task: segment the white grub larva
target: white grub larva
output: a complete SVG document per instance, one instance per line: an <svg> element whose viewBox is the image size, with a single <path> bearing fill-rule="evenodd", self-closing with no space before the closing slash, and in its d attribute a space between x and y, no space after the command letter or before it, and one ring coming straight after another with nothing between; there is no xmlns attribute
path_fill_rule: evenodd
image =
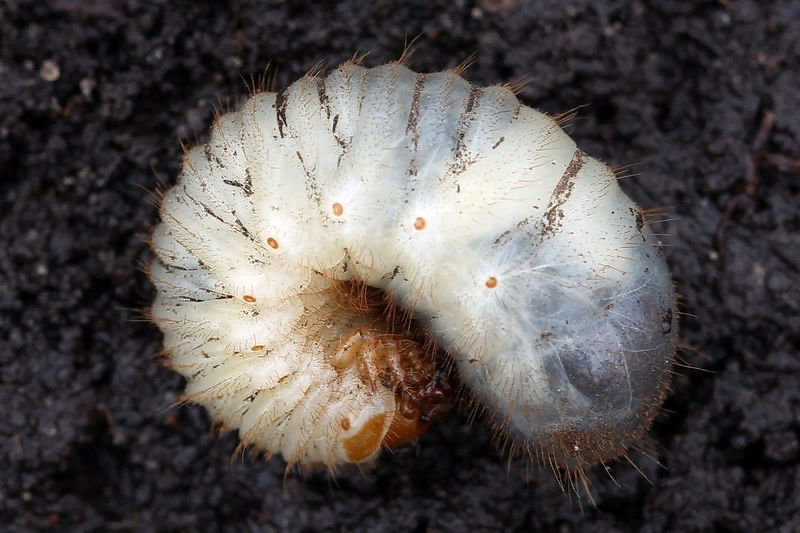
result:
<svg viewBox="0 0 800 533"><path fill-rule="evenodd" d="M657 242L637 205L621 191L611 168L581 152L552 118L521 104L508 86L476 87L452 71L418 75L398 62L369 69L351 61L327 73L306 75L281 92L254 94L239 111L218 116L208 143L188 150L177 184L164 194L152 243L156 257L150 272L158 291L151 315L163 331L169 364L188 379L186 397L205 406L222 425L239 430L243 444L284 456L290 464L335 466L372 460L381 448L412 439L453 402L454 390L434 360L437 349L450 358L464 387L516 449L544 463L576 472L619 456L648 429L667 392L677 333L673 286Z"/></svg>

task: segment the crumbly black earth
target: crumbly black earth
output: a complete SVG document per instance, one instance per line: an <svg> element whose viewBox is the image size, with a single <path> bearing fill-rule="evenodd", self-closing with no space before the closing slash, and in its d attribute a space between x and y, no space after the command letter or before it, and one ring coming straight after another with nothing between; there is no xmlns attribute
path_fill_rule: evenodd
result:
<svg viewBox="0 0 800 533"><path fill-rule="evenodd" d="M144 532L367 531L747 532L800 530L800 174L800 2L619 0L471 0L404 3L391 1L295 2L198 2L122 0L11 0L0 5L0 500L2 531ZM284 476L282 460L234 457L235 435L215 436L201 407L175 407L182 378L153 361L162 337L134 311L152 299L154 289L137 266L151 257L142 238L157 219L147 191L173 182L181 159L180 139L192 141L208 129L214 108L227 108L248 95L245 83L267 71L281 88L324 59L333 66L364 50L371 66L399 57L406 41L418 36L410 65L419 70L442 70L476 54L467 78L483 85L528 77L521 99L552 113L583 106L569 128L585 152L619 167L630 165L623 187L645 207L666 207L660 230L682 300L683 359L693 368L677 368L673 394L651 433L651 446L660 465L636 452L631 458L650 481L624 460L589 475L598 509L564 496L548 468L507 467L484 424L469 425L466 414L450 414L420 439L417 446L384 455L373 472L344 472L332 482L326 475Z"/></svg>

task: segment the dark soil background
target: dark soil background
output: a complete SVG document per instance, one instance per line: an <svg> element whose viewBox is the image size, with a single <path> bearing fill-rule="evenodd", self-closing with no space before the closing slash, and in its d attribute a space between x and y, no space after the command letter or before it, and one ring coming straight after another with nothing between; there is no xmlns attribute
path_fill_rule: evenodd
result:
<svg viewBox="0 0 800 533"><path fill-rule="evenodd" d="M0 7L0 497L0 531L265 532L460 532L477 531L606 532L800 532L800 61L800 1L449 0L433 2L349 1L336 4L151 0L5 0ZM383 456L374 470L337 477L285 475L283 461L234 456L236 435L213 435L207 415L199 407L173 407L183 385L180 377L152 361L162 337L134 311L152 299L153 288L138 266L151 256L142 238L157 218L148 194L159 182L172 183L180 165L180 139L194 140L209 128L214 107L247 96L245 83L269 66L281 88L323 59L333 65L367 50L369 66L400 57L407 36L418 36L410 65L419 70L443 70L476 53L468 78L483 85L532 76L519 97L551 113L583 106L569 128L583 150L616 166L636 164L622 186L646 208L667 206L666 253L682 298L683 360L704 370L678 368L672 396L650 435L661 466L635 452L631 457L647 478L625 462L590 475L597 508L563 495L550 470L506 464L483 423L468 425L466 415L453 412L412 446Z"/></svg>

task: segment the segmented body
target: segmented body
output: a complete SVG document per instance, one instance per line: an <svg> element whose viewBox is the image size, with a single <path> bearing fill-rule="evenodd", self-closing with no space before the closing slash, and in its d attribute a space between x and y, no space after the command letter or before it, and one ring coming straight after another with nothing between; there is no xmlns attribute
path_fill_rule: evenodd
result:
<svg viewBox="0 0 800 533"><path fill-rule="evenodd" d="M151 313L164 332L171 365L188 378L187 395L241 435L244 442L299 463L333 465L371 460L382 445L411 439L452 402L451 389L426 347L435 343L454 363L461 382L497 425L527 451L569 467L595 463L617 455L649 426L666 393L677 332L673 289L668 270L640 209L621 191L611 168L581 152L552 118L523 105L507 86L476 87L452 72L418 74L397 63L370 69L348 63L326 74L305 76L282 92L255 94L239 111L219 116L208 143L189 150L177 184L163 196L160 224L152 237L157 258L151 272L159 291ZM374 307L384 297L418 332ZM355 306L352 291L374 291ZM414 379L400 378L412 367Z"/></svg>

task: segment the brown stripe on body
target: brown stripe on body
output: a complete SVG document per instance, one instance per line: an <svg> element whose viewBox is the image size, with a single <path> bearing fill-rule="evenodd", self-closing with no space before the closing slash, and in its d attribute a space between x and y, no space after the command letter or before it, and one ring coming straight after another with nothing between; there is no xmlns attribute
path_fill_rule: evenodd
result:
<svg viewBox="0 0 800 533"><path fill-rule="evenodd" d="M421 104L421 93L427 80L427 74L417 74L415 85L412 95L411 107L405 132L406 136L411 136L411 140L413 147L414 155L409 165L408 172L408 176L411 180L418 174L420 165L416 155L419 145L419 116Z"/></svg>
<svg viewBox="0 0 800 533"><path fill-rule="evenodd" d="M367 91L367 81L369 74L369 69L361 69L360 78L361 81L360 85L361 89L361 94L359 99L358 110L358 115L360 116L363 107L363 103L366 97Z"/></svg>
<svg viewBox="0 0 800 533"><path fill-rule="evenodd" d="M183 186L184 195L196 205L203 208L204 212L217 220L223 224L229 227L234 228L231 224L215 212L206 204L189 194L185 185Z"/></svg>
<svg viewBox="0 0 800 533"><path fill-rule="evenodd" d="M477 158L468 158L467 153L465 140L466 134L474 122L476 109L479 107L479 100L483 93L483 88L477 86L471 85L465 108L461 116L457 132L457 140L453 155L453 161L448 170L447 175L451 177L463 173Z"/></svg>
<svg viewBox="0 0 800 533"><path fill-rule="evenodd" d="M252 185L252 175L251 171L248 166L245 170L245 181L243 189L244 189L245 196L249 197L253 194Z"/></svg>
<svg viewBox="0 0 800 533"><path fill-rule="evenodd" d="M329 98L326 92L325 81L325 77L319 77L316 79L317 91L320 104L324 109L329 120L331 116L331 111L330 102Z"/></svg>
<svg viewBox="0 0 800 533"><path fill-rule="evenodd" d="M220 168L224 169L226 167L220 157L214 153L212 148L210 144L206 144L203 148L203 153L206 160L209 165L216 164Z"/></svg>
<svg viewBox="0 0 800 533"><path fill-rule="evenodd" d="M427 78L427 74L418 74L412 96L411 108L406 129L406 135L411 135L415 152L418 147L419 135L418 128L418 124L420 108L421 93Z"/></svg>
<svg viewBox="0 0 800 533"><path fill-rule="evenodd" d="M276 100L273 106L276 110L276 116L279 132L281 138L285 138L284 129L287 125L286 112L288 101L288 97L284 89L276 95Z"/></svg>
<svg viewBox="0 0 800 533"><path fill-rule="evenodd" d="M470 92L468 96L467 103L465 108L464 115L471 114L483 92L482 88L471 84L470 88Z"/></svg>
<svg viewBox="0 0 800 533"><path fill-rule="evenodd" d="M301 152L298 149L295 154L299 161L302 169L306 177L305 182L306 195L308 199L320 206L321 204L321 195L317 185L317 180L314 172L308 169L302 156Z"/></svg>
<svg viewBox="0 0 800 533"><path fill-rule="evenodd" d="M542 230L542 236L554 234L561 229L564 216L563 205L570 199L575 183L576 177L588 158L586 153L578 149L574 154L552 194L547 208L544 214L544 226Z"/></svg>

